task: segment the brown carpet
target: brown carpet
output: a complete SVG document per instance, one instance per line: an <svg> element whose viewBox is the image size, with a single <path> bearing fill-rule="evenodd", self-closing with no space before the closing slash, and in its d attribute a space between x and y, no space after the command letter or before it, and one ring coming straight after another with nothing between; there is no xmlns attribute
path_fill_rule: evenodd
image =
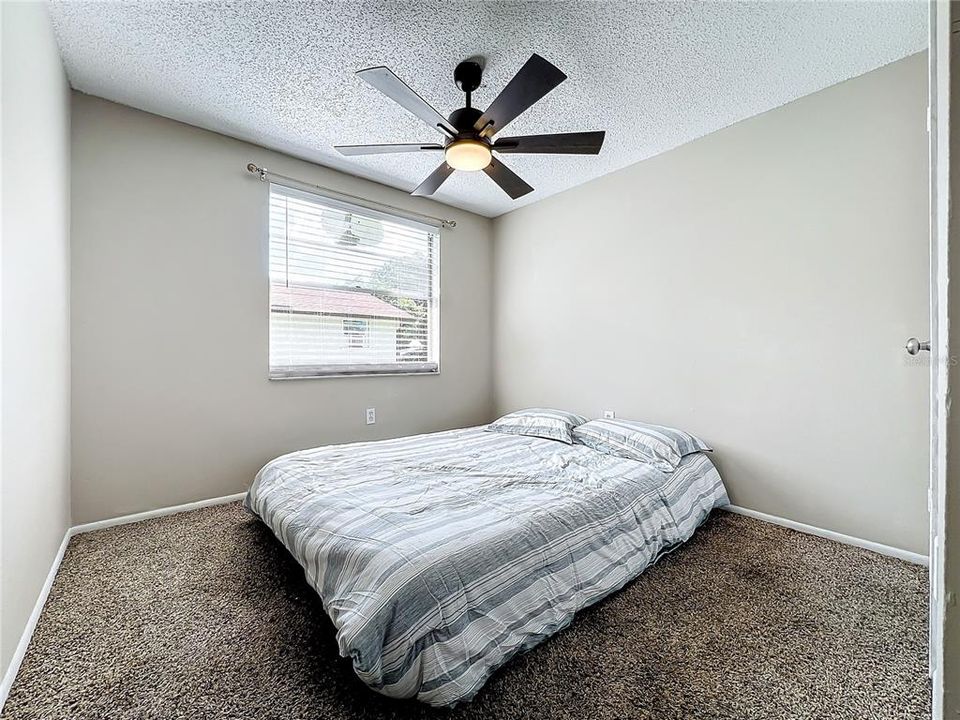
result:
<svg viewBox="0 0 960 720"><path fill-rule="evenodd" d="M72 541L2 717L11 719L244 718L343 720L358 718L596 719L809 718L864 720L929 717L925 569L719 511L688 544L662 560L625 589L580 614L568 629L500 669L472 703L447 712L375 695L355 678L348 662L338 656L333 629L297 565L263 525L247 516L237 503L77 536Z"/></svg>

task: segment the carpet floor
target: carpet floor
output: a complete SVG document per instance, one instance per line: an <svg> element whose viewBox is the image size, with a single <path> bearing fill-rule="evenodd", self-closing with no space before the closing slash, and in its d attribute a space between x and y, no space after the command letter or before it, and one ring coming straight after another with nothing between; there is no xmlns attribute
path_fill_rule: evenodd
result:
<svg viewBox="0 0 960 720"><path fill-rule="evenodd" d="M234 503L76 536L71 542L3 714L5 719L141 719L148 718L322 720L442 718L446 720L579 719L773 719L888 720L930 717L927 664L927 589L925 568L719 511L685 544L624 589L578 615L569 628L502 668L471 703L449 711L382 697L364 687L338 652L332 627L300 569L267 529Z"/></svg>

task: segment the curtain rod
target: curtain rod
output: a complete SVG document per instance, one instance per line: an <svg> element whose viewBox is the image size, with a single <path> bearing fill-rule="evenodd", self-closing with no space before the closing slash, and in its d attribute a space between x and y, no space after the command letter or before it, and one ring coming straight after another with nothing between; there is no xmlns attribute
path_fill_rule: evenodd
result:
<svg viewBox="0 0 960 720"><path fill-rule="evenodd" d="M374 210L390 210L410 217L427 219L437 222L444 228L455 228L457 224L455 220L441 218L374 201L361 197L353 195L271 171L266 168L258 166L251 162L246 167L247 171L258 176L261 181L267 181L269 177L285 180L314 188L328 193L359 202Z"/></svg>

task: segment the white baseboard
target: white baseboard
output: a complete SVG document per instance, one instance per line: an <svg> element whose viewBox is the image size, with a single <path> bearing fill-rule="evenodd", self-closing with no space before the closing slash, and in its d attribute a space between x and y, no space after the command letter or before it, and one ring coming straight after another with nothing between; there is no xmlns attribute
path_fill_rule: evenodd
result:
<svg viewBox="0 0 960 720"><path fill-rule="evenodd" d="M79 525L71 528L73 534L79 534L121 525L133 523L149 519L170 515L241 500L247 494L243 492L231 495L198 501L114 518Z"/></svg>
<svg viewBox="0 0 960 720"><path fill-rule="evenodd" d="M0 712L1 712L23 660L58 571L70 538L72 534L72 528L67 528L64 537L33 608L15 651L0 683Z"/></svg>
<svg viewBox="0 0 960 720"><path fill-rule="evenodd" d="M914 564L929 566L929 560L927 556L898 548L851 536L809 525L788 519L733 505L729 505L722 508L728 511L795 530L803 533L820 537L844 544L855 546L900 559Z"/></svg>
<svg viewBox="0 0 960 720"><path fill-rule="evenodd" d="M68 528L26 625L14 654L0 684L0 714L19 670L62 561L70 538L79 534L140 521L227 503L243 499L245 492L232 495L193 502L181 505L163 508L75 526Z"/></svg>

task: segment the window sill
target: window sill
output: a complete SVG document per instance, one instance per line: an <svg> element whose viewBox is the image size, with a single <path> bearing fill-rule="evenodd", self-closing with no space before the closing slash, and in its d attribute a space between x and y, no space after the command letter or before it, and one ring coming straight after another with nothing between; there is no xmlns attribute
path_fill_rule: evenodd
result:
<svg viewBox="0 0 960 720"><path fill-rule="evenodd" d="M363 366L331 368L302 367L279 369L271 369L268 375L268 380L295 380L364 377L430 376L436 376L440 374L439 364L429 363L412 368L398 368L394 367L378 369Z"/></svg>

